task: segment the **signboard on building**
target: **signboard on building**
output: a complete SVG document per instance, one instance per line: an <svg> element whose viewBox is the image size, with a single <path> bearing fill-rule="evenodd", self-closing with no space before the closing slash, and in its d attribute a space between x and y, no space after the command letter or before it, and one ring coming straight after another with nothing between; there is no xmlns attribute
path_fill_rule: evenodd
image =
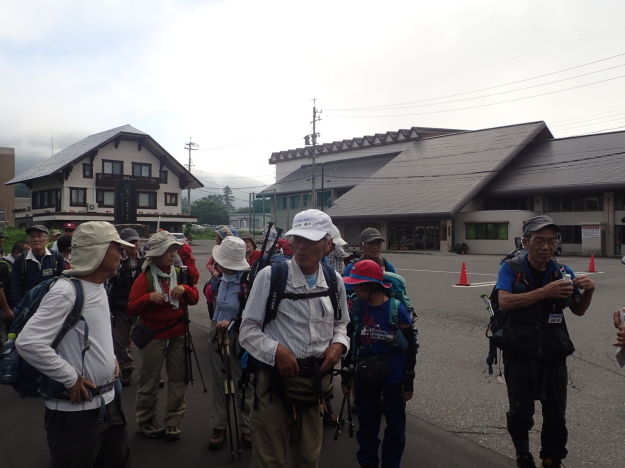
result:
<svg viewBox="0 0 625 468"><path fill-rule="evenodd" d="M600 237L600 225L582 225L582 239L599 239Z"/></svg>
<svg viewBox="0 0 625 468"><path fill-rule="evenodd" d="M115 224L137 224L137 201L138 197L137 190L137 180L132 179L130 180L117 180L115 184L115 203L114 220Z"/></svg>

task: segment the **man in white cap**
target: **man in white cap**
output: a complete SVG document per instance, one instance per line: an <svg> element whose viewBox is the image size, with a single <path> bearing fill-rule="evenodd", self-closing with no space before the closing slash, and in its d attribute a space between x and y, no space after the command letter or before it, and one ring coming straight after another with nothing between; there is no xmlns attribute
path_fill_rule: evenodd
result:
<svg viewBox="0 0 625 468"><path fill-rule="evenodd" d="M21 356L34 367L50 378L64 385L68 399L46 400L45 425L52 463L55 468L103 466L130 467L130 456L125 419L115 382L119 373L113 349L109 307L104 282L115 274L120 263L122 246L131 245L120 238L111 223L96 221L81 224L72 239L73 255L72 268L63 272L79 279L84 293L84 304L79 324L69 331L55 350L50 346L76 302L76 290L69 280L58 280L43 299L37 311L27 323L17 338L16 346ZM85 351L83 343L88 335L89 346Z"/></svg>
<svg viewBox="0 0 625 468"><path fill-rule="evenodd" d="M328 260L331 266L338 272L342 274L345 268L344 259L348 257L349 255L343 248L347 243L341 236L339 229L333 224L331 233L332 237L332 244L330 248L330 252L328 255Z"/></svg>
<svg viewBox="0 0 625 468"><path fill-rule="evenodd" d="M331 371L349 347L346 326L349 321L345 292L341 276L332 270L336 279L339 309L335 311L329 294L330 288L320 262L329 249L332 241L332 221L328 215L312 208L295 215L292 229L287 232L293 252L293 259L286 262L287 274L284 299L279 302L275 318L266 323L266 310L271 290L272 270L269 266L258 273L244 312L240 333L241 345L260 362L255 384L256 399L251 418L251 431L253 445L251 467L283 467L289 441L295 467L317 467L321 449L323 427L318 395L327 393L327 386L331 387ZM294 397L295 393L309 398L308 404ZM319 374L323 375L319 385L315 390L315 382Z"/></svg>

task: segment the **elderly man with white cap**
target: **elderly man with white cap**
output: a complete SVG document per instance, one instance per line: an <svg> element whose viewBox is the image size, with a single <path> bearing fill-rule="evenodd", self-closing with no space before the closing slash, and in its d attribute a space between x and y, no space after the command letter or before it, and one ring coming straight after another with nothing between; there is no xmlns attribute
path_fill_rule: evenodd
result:
<svg viewBox="0 0 625 468"><path fill-rule="evenodd" d="M113 226L106 222L88 222L80 225L72 238L73 256L71 270L63 271L79 280L84 293L84 304L79 324L68 332L55 350L50 346L75 304L77 293L70 281L63 279L57 281L43 299L37 311L25 326L15 342L21 356L42 373L66 387L68 399L46 400L45 425L53 466L83 468L98 466L130 467L130 453L127 437L126 423L115 381L119 373L113 350L109 306L103 283L115 274L120 263L122 246L131 245L121 239ZM88 335L89 346L85 352L83 343Z"/></svg>
<svg viewBox="0 0 625 468"><path fill-rule="evenodd" d="M141 366L137 391L136 408L137 432L153 438L164 437L170 441L178 440L181 434L180 427L186 408L185 395L187 388L185 359L188 351L185 346L186 320L186 306L198 304L199 296L197 288L190 280L184 285L180 267L174 267L177 252L182 245L172 234L166 231L159 231L148 240L149 247L142 268L144 272L137 277L130 292L128 307L128 315L141 318L142 324L155 332L153 338L140 350ZM156 410L161 372L164 362L166 366L167 378L167 397L166 412L164 420L166 429L162 428L157 419Z"/></svg>
<svg viewBox="0 0 625 468"><path fill-rule="evenodd" d="M268 267L258 273L244 311L240 333L241 345L260 362L255 384L256 399L251 418L251 429L253 445L251 467L283 467L289 440L295 468L317 467L321 450L323 424L319 404L331 389L331 371L349 348L346 326L349 321L345 292L341 276L332 269L330 281L336 284L337 302L339 307L335 309L324 269L319 263L332 244L332 221L328 215L318 210L312 209L295 214L291 231L287 232L293 252L293 259L286 262L287 270L283 300L279 302L275 318L266 322L266 311L271 305L270 299L272 268Z"/></svg>
<svg viewBox="0 0 625 468"><path fill-rule="evenodd" d="M213 431L208 443L210 449L218 449L222 447L227 436L228 402L225 395L222 368L224 364L222 360L222 341L227 329L239 329L231 326L231 322L240 320L244 295L247 289L247 272L250 268L246 258L246 244L243 239L227 235L219 245L214 246L212 253L216 266L220 273L215 313L212 322L213 326L209 338L211 367L213 379L213 396L209 424ZM242 388L238 388L236 401L240 403L245 394L243 406L237 405L239 428L232 428L231 441L236 432L240 428L242 442L247 446L251 448L252 440L250 434L250 413L253 401L253 393L249 391L244 393ZM242 379L243 371L240 360L230 358L229 363L234 382L238 382ZM238 337L234 335L229 339L230 355L236 357L240 349Z"/></svg>

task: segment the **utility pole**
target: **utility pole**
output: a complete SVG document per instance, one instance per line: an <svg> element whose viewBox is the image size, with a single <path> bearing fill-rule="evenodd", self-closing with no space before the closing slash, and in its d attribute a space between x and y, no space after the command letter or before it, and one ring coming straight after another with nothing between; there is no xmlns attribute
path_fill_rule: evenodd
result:
<svg viewBox="0 0 625 468"><path fill-rule="evenodd" d="M185 149L188 149L189 153L188 171L191 173L192 162L191 161L191 153L193 150L197 150L197 146L198 146L196 143L192 142L192 138L190 136L189 142L185 144ZM191 212L190 189L187 190L188 209L188 213L190 216Z"/></svg>
<svg viewBox="0 0 625 468"><path fill-rule="evenodd" d="M313 131L311 135L307 135L304 137L306 146L310 145L310 137L312 137L312 154L311 159L312 163L311 168L312 196L312 208L315 209L317 208L316 199L315 176L315 167L316 159L315 150L317 138L320 134L316 132L316 122L322 119L316 115L322 113L322 110L316 110L316 99L313 99L313 121L311 122L313 126Z"/></svg>

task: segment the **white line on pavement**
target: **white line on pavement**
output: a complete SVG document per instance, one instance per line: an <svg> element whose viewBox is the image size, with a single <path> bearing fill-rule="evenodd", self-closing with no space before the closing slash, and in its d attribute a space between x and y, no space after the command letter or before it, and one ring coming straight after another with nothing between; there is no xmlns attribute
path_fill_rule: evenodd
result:
<svg viewBox="0 0 625 468"><path fill-rule="evenodd" d="M458 275L460 271L449 272L451 271L446 271L426 270L412 269L400 268L396 268L396 270L408 271L423 272L441 273L454 274ZM471 272L470 275L491 276L498 276L498 274L493 274L475 273Z"/></svg>

